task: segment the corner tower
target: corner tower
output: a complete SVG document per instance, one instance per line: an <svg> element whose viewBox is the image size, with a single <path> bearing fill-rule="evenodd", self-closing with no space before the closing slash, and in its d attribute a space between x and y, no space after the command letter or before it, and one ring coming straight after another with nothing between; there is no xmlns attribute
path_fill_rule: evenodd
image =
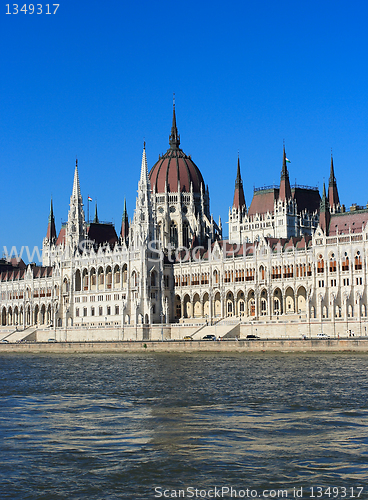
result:
<svg viewBox="0 0 368 500"><path fill-rule="evenodd" d="M238 155L237 172L234 191L233 206L229 210L229 241L239 243L243 241L242 236L243 230L242 225L247 218L247 211L243 187L243 184L240 171L240 160Z"/></svg>
<svg viewBox="0 0 368 500"><path fill-rule="evenodd" d="M55 221L53 210L53 202L51 197L50 207L50 211L46 236L43 241L42 254L42 266L51 266L53 262L53 258L57 236L56 230Z"/></svg>

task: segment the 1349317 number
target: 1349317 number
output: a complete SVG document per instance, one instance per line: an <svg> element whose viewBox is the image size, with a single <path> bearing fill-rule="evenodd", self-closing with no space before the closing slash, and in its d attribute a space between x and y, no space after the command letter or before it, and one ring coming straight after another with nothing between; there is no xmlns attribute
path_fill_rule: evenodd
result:
<svg viewBox="0 0 368 500"><path fill-rule="evenodd" d="M6 4L6 10L7 8L6 14L16 14L20 13L29 14L55 14L58 9L60 4L23 4L22 6L17 4Z"/></svg>
<svg viewBox="0 0 368 500"><path fill-rule="evenodd" d="M355 487L322 487L319 486L315 487L309 487L309 498L318 499L336 499L340 500L345 499L359 499L364 489L364 488L359 486Z"/></svg>

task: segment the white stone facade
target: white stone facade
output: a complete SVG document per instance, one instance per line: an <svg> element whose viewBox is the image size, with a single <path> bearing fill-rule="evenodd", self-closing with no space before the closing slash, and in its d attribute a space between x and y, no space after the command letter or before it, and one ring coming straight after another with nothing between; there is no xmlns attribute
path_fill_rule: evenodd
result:
<svg viewBox="0 0 368 500"><path fill-rule="evenodd" d="M77 165L75 171L68 221L56 237L51 204L48 235L43 242L43 266L31 265L24 267L2 262L0 270L0 316L2 329L27 329L36 326L58 330L59 340L66 340L67 328L87 328L117 330L140 325L143 338L151 335L143 327L155 329L159 325L174 329L187 323L213 324L224 319L249 324L256 321L271 325L283 320L325 323L331 332L349 330L349 323L367 326L368 210L355 211L351 213L362 226L348 228L343 235L338 230L331 236L318 225L319 211L298 210L296 198L273 201L273 208L249 215L245 207L231 209L229 215L229 241L217 241L220 229L209 216L209 193L201 191L195 201L193 192L167 191L153 194L144 147L135 210L128 238L118 237L111 225L95 223L94 230L106 231L111 236L97 243L91 240L91 224L85 219ZM185 250L177 247L184 243L183 236L174 242L169 228L174 224L183 235L183 220L188 220L193 230ZM336 216L346 227L349 222L349 212ZM183 207L187 207L192 220L183 216Z"/></svg>

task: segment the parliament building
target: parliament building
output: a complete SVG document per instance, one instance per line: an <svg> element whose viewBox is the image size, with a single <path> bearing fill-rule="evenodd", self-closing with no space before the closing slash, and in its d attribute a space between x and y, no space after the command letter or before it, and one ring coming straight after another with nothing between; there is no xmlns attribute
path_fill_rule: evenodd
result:
<svg viewBox="0 0 368 500"><path fill-rule="evenodd" d="M348 210L340 203L332 155L328 188L323 185L322 197L316 187L293 185L289 181L288 162L284 145L279 184L255 189L250 206L246 206L239 158L234 168L235 188L228 218L228 239L224 239L221 220L215 221L211 214L209 189L196 163L181 149L174 104L173 117L168 149L149 170L144 145L134 214L129 222L125 201L121 226L117 232L113 224L100 222L96 208L93 220L86 220L77 163L75 169L67 221L57 233L52 202L42 250L42 266L4 258L0 261L0 338L12 341L28 339L41 340L53 336L57 341L105 339L136 340L170 338L181 338L189 332L195 339L215 328L224 337L256 332L260 336L309 336L325 330L331 336L366 335L367 317L367 294L368 208L354 205Z"/></svg>

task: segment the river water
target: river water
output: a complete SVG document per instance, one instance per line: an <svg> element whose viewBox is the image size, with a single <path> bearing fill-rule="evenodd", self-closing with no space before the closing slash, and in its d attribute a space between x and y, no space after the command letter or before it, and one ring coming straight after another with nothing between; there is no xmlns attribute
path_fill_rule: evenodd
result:
<svg viewBox="0 0 368 500"><path fill-rule="evenodd" d="M202 498L277 498L283 494L290 498L368 498L368 354L279 353L235 354L152 354L48 355L0 355L0 499L101 500L110 499Z"/></svg>

